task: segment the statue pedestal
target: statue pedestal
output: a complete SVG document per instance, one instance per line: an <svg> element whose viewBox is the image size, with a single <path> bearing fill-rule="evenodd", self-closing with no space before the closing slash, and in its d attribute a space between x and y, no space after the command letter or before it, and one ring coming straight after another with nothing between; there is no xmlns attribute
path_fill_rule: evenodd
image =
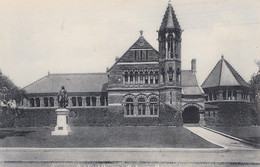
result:
<svg viewBox="0 0 260 167"><path fill-rule="evenodd" d="M65 108L61 108L56 110L57 118L57 123L54 131L51 132L51 135L56 135L65 136L69 135L69 132L72 132L70 127L68 123L69 116L69 112L71 112L67 109Z"/></svg>

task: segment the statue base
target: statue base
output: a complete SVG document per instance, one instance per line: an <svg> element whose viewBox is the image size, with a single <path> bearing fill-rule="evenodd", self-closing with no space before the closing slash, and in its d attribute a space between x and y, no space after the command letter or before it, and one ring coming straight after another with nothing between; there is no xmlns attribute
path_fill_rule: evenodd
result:
<svg viewBox="0 0 260 167"><path fill-rule="evenodd" d="M70 112L68 109L64 108L60 108L56 110L57 118L57 124L54 131L51 132L51 135L58 136L65 136L70 135L68 134L72 132L70 127L68 123L69 116L69 112Z"/></svg>

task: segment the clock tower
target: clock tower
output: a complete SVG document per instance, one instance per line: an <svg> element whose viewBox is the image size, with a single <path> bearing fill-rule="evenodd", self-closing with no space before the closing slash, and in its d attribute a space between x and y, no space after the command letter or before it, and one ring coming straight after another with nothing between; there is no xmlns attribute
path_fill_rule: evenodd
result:
<svg viewBox="0 0 260 167"><path fill-rule="evenodd" d="M158 32L159 50L159 55L160 77L160 97L161 101L166 103L166 104L170 105L179 111L181 108L181 37L182 31L174 11L173 7L171 3L169 3L163 18L160 28Z"/></svg>

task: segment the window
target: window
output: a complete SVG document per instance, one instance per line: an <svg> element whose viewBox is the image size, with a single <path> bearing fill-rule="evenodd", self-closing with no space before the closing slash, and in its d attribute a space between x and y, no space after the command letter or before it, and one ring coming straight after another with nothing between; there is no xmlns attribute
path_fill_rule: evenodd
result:
<svg viewBox="0 0 260 167"><path fill-rule="evenodd" d="M223 100L226 100L226 91L223 91Z"/></svg>
<svg viewBox="0 0 260 167"><path fill-rule="evenodd" d="M146 112L145 107L145 99L144 98L140 98L139 100L138 98L138 115L145 115L145 110Z"/></svg>
<svg viewBox="0 0 260 167"><path fill-rule="evenodd" d="M40 107L40 99L38 98L35 99L36 103L36 107Z"/></svg>
<svg viewBox="0 0 260 167"><path fill-rule="evenodd" d="M54 107L54 98L52 97L51 96L49 100L50 102L50 107Z"/></svg>
<svg viewBox="0 0 260 167"><path fill-rule="evenodd" d="M143 60L143 53L141 49L140 54L140 59Z"/></svg>
<svg viewBox="0 0 260 167"><path fill-rule="evenodd" d="M134 110L133 99L132 98L128 98L126 101L126 115L134 115Z"/></svg>
<svg viewBox="0 0 260 167"><path fill-rule="evenodd" d="M158 115L158 104L157 99L153 97L153 98L150 99L150 115Z"/></svg>
<svg viewBox="0 0 260 167"><path fill-rule="evenodd" d="M44 106L47 107L49 106L48 102L49 102L48 98L44 98Z"/></svg>
<svg viewBox="0 0 260 167"><path fill-rule="evenodd" d="M143 72L140 72L140 83L143 83Z"/></svg>
<svg viewBox="0 0 260 167"><path fill-rule="evenodd" d="M137 60L137 55L135 50L134 52L135 60Z"/></svg>
<svg viewBox="0 0 260 167"><path fill-rule="evenodd" d="M77 98L78 102L78 106L82 106L82 98L80 97Z"/></svg>
<svg viewBox="0 0 260 167"><path fill-rule="evenodd" d="M30 105L31 107L35 107L34 99L32 98L30 98Z"/></svg>
<svg viewBox="0 0 260 167"><path fill-rule="evenodd" d="M105 106L105 98L102 96L101 95L100 102L101 106Z"/></svg>
<svg viewBox="0 0 260 167"><path fill-rule="evenodd" d="M151 70L150 75L150 84L153 84L153 72Z"/></svg>
<svg viewBox="0 0 260 167"><path fill-rule="evenodd" d="M231 100L231 91L228 91L228 100Z"/></svg>
<svg viewBox="0 0 260 167"><path fill-rule="evenodd" d="M158 84L159 80L159 75L157 70L155 73L155 84Z"/></svg>
<svg viewBox="0 0 260 167"><path fill-rule="evenodd" d="M164 69L162 69L162 73L163 83L165 83L165 73Z"/></svg>
<svg viewBox="0 0 260 167"><path fill-rule="evenodd" d="M233 93L234 100L237 100L237 92L235 90Z"/></svg>
<svg viewBox="0 0 260 167"><path fill-rule="evenodd" d="M76 106L76 97L72 97L72 106Z"/></svg>
<svg viewBox="0 0 260 167"><path fill-rule="evenodd" d="M173 70L171 66L169 69L169 82L172 82L173 80Z"/></svg>
<svg viewBox="0 0 260 167"><path fill-rule="evenodd" d="M149 51L147 49L146 51L146 60L148 60L148 55Z"/></svg>
<svg viewBox="0 0 260 167"><path fill-rule="evenodd" d="M138 83L138 72L135 72L135 83Z"/></svg>
<svg viewBox="0 0 260 167"><path fill-rule="evenodd" d="M134 82L133 81L133 72L131 70L130 75L130 83Z"/></svg>
<svg viewBox="0 0 260 167"><path fill-rule="evenodd" d="M128 80L128 72L125 72L125 81L127 84Z"/></svg>
<svg viewBox="0 0 260 167"><path fill-rule="evenodd" d="M145 84L148 84L148 72L146 70L145 75Z"/></svg>
<svg viewBox="0 0 260 167"><path fill-rule="evenodd" d="M209 96L209 101L212 101L212 93L210 91Z"/></svg>
<svg viewBox="0 0 260 167"><path fill-rule="evenodd" d="M92 98L92 106L96 106L96 97L92 97L91 100Z"/></svg>
<svg viewBox="0 0 260 167"><path fill-rule="evenodd" d="M90 106L90 97L86 97L86 105L89 106Z"/></svg>

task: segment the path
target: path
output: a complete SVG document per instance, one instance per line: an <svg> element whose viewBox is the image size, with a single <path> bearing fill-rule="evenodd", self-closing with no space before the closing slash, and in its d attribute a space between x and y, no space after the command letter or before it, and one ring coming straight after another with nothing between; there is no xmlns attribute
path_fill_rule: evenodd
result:
<svg viewBox="0 0 260 167"><path fill-rule="evenodd" d="M230 150L247 150L254 149L254 147L238 141L221 135L205 129L200 127L184 127L187 129L201 137L210 142L217 145L221 146Z"/></svg>

